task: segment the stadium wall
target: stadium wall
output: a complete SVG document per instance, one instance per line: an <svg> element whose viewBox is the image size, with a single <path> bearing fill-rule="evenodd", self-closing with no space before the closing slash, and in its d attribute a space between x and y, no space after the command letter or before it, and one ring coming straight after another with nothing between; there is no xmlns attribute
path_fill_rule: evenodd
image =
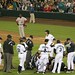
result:
<svg viewBox="0 0 75 75"><path fill-rule="evenodd" d="M37 18L43 18L48 19L52 19L65 20L75 21L75 14L73 13L57 13L49 12L51 13L45 12L35 12L36 19ZM10 10L6 10L0 9L0 16L4 16L15 17L19 17L17 16L21 13L23 16L28 17L29 17L29 11L22 11Z"/></svg>

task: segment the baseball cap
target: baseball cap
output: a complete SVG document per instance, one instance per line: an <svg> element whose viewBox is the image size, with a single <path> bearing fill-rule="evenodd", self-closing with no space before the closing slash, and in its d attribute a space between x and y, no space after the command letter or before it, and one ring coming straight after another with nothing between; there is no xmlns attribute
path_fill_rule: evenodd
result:
<svg viewBox="0 0 75 75"><path fill-rule="evenodd" d="M59 40L57 40L57 43L61 43L61 41Z"/></svg>
<svg viewBox="0 0 75 75"><path fill-rule="evenodd" d="M46 31L49 35L49 30L45 30L45 33Z"/></svg>
<svg viewBox="0 0 75 75"><path fill-rule="evenodd" d="M25 37L20 38L26 40L26 37Z"/></svg>
<svg viewBox="0 0 75 75"><path fill-rule="evenodd" d="M24 42L23 39L20 39L20 42Z"/></svg>
<svg viewBox="0 0 75 75"><path fill-rule="evenodd" d="M7 38L11 38L13 37L9 34L8 36L7 34Z"/></svg>
<svg viewBox="0 0 75 75"><path fill-rule="evenodd" d="M2 37L0 37L0 40L2 40Z"/></svg>
<svg viewBox="0 0 75 75"><path fill-rule="evenodd" d="M67 41L72 39L69 38L66 39Z"/></svg>
<svg viewBox="0 0 75 75"><path fill-rule="evenodd" d="M50 40L46 39L45 38L44 42L48 42Z"/></svg>
<svg viewBox="0 0 75 75"><path fill-rule="evenodd" d="M28 36L33 39L33 35Z"/></svg>

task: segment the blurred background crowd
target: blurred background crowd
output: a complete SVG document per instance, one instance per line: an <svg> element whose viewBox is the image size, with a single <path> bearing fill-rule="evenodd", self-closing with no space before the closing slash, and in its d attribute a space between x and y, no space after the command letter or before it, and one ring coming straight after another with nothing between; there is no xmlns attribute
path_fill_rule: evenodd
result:
<svg viewBox="0 0 75 75"><path fill-rule="evenodd" d="M16 10L29 11L30 5L33 4L34 8L35 11L39 11L48 12L55 12L68 13L75 13L75 0L0 0L0 9L12 10Z"/></svg>

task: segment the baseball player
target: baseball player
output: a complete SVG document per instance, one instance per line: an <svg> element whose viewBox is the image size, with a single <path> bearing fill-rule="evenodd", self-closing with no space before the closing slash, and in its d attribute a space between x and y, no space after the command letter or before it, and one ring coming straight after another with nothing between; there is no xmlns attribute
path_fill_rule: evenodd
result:
<svg viewBox="0 0 75 75"><path fill-rule="evenodd" d="M40 58L37 60L38 64L37 62L38 66L38 72L43 72L43 74L46 70L47 64L49 62L48 58L48 54L50 51L50 46L47 45L48 41L48 39L45 39L44 44L41 44L38 50L39 50L40 54ZM40 64L39 65L39 63L40 63Z"/></svg>
<svg viewBox="0 0 75 75"><path fill-rule="evenodd" d="M49 40L47 44L48 45L51 47L50 57L53 57L53 51L54 47L51 46L54 41L55 41L55 37L51 34L50 35L49 30L45 30L45 35L46 33L45 39L48 39Z"/></svg>
<svg viewBox="0 0 75 75"><path fill-rule="evenodd" d="M61 40L57 40L57 44L56 42L54 50L56 54L55 59L54 67L53 68L52 73L55 73L56 71L56 67L57 69L57 74L58 73L60 73L62 61L63 57L63 52L64 54L65 49L64 45L59 41ZM57 67L57 63L58 65L58 69Z"/></svg>
<svg viewBox="0 0 75 75"><path fill-rule="evenodd" d="M18 73L21 73L22 68L24 68L24 65L26 52L24 45L24 41L21 39L20 38L20 42L17 46L18 56L20 63L18 67Z"/></svg>
<svg viewBox="0 0 75 75"><path fill-rule="evenodd" d="M24 42L23 43L22 45L23 45L25 49L24 56L24 63L26 61L27 50L28 46L26 43L26 38L24 37L20 39ZM22 69L20 70L24 71L25 70L24 65L23 63Z"/></svg>
<svg viewBox="0 0 75 75"><path fill-rule="evenodd" d="M21 37L25 37L24 30L24 26L25 28L27 20L24 16L23 18L21 13L18 18L17 17L16 22L19 28L20 37L23 38Z"/></svg>
<svg viewBox="0 0 75 75"><path fill-rule="evenodd" d="M45 35L46 33L45 39L46 39L50 40L48 41L48 45L52 45L50 44L54 41L52 40L55 40L55 38L51 33L50 35L49 30L45 30Z"/></svg>
<svg viewBox="0 0 75 75"><path fill-rule="evenodd" d="M2 56L3 52L2 43L1 45L2 38L0 36L0 67L2 64Z"/></svg>
<svg viewBox="0 0 75 75"><path fill-rule="evenodd" d="M75 51L75 45L71 40L70 38L67 38L64 44L66 48L68 56L67 54L67 63L68 69L67 73L70 73L72 71L73 73L74 69L74 65L73 61L75 54L74 49Z"/></svg>

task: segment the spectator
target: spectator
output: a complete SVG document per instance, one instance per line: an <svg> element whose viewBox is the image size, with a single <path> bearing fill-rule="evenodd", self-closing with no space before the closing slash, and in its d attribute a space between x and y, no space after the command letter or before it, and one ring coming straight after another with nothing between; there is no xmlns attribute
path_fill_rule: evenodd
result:
<svg viewBox="0 0 75 75"><path fill-rule="evenodd" d="M16 1L14 1L12 2L13 6L13 10L17 10L17 6Z"/></svg>
<svg viewBox="0 0 75 75"><path fill-rule="evenodd" d="M46 12L50 12L51 10L51 6L47 4L46 4L44 8L45 13Z"/></svg>
<svg viewBox="0 0 75 75"><path fill-rule="evenodd" d="M13 6L10 2L7 6L8 11L9 10L13 10Z"/></svg>

